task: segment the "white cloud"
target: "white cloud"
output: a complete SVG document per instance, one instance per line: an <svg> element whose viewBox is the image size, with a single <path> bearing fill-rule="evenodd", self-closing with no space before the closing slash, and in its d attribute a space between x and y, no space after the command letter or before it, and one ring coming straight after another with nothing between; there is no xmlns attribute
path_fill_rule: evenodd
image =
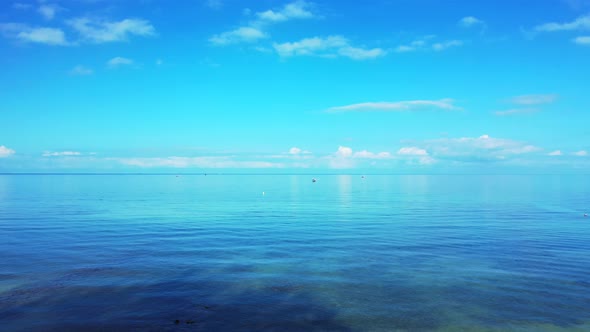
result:
<svg viewBox="0 0 590 332"><path fill-rule="evenodd" d="M7 148L7 147L2 145L1 147L0 145L0 158L3 158L8 157L16 153L15 152L13 149Z"/></svg>
<svg viewBox="0 0 590 332"><path fill-rule="evenodd" d="M483 135L478 137L446 138L425 141L419 144L423 146L431 153L429 154L438 159L446 159L465 162L500 161L522 155L540 151L541 149L537 147L523 142L506 139L495 138L488 135Z"/></svg>
<svg viewBox="0 0 590 332"><path fill-rule="evenodd" d="M399 53L411 52L416 50L416 47L405 45L401 45L396 48L395 51Z"/></svg>
<svg viewBox="0 0 590 332"><path fill-rule="evenodd" d="M389 152L383 152L375 153L365 150L361 150L363 151L356 152L353 154L353 158L366 159L391 159L392 157L391 153Z"/></svg>
<svg viewBox="0 0 590 332"><path fill-rule="evenodd" d="M562 152L560 150L557 150L553 151L547 154L550 156L562 156Z"/></svg>
<svg viewBox="0 0 590 332"><path fill-rule="evenodd" d="M70 69L70 74L73 75L77 75L84 76L91 75L93 74L93 70L89 68L85 67L81 65L76 65L71 71Z"/></svg>
<svg viewBox="0 0 590 332"><path fill-rule="evenodd" d="M512 109L500 111L497 111L493 114L500 116L506 116L522 114L527 114L534 113L539 111L538 109L530 108L521 108L519 109Z"/></svg>
<svg viewBox="0 0 590 332"><path fill-rule="evenodd" d="M292 19L309 19L314 17L314 14L309 10L310 4L304 1L296 1L286 5L279 11L268 10L263 12L260 12L256 14L260 21L275 22L283 22Z"/></svg>
<svg viewBox="0 0 590 332"><path fill-rule="evenodd" d="M523 146L518 146L506 149L505 152L511 154L524 154L534 152L541 150L541 149L532 145L527 145Z"/></svg>
<svg viewBox="0 0 590 332"><path fill-rule="evenodd" d="M428 152L424 149L413 146L411 147L402 147L397 151L397 155L404 159L411 164L415 164L415 163L423 165L427 165L432 164L436 162L436 160L430 156Z"/></svg>
<svg viewBox="0 0 590 332"><path fill-rule="evenodd" d="M340 36L330 36L326 38L316 37L303 39L297 42L278 44L276 42L273 46L280 56L285 57L299 55L315 55L319 52L348 46L348 41L344 38Z"/></svg>
<svg viewBox="0 0 590 332"><path fill-rule="evenodd" d="M313 157L310 151L304 150L300 148L296 147L291 147L287 153L283 153L278 155L273 155L267 156L265 157L276 159L288 159L301 160L306 159L304 160L312 159Z"/></svg>
<svg viewBox="0 0 590 332"><path fill-rule="evenodd" d="M428 41L424 40L415 40L410 43L410 45L402 45L398 46L395 50L395 52L399 53L403 53L416 51L424 49Z"/></svg>
<svg viewBox="0 0 590 332"><path fill-rule="evenodd" d="M418 51L434 51L439 52L454 47L462 46L464 43L460 40L453 40L437 42L433 43L432 40L437 37L434 35L428 35L413 41L409 44L405 45L401 45L395 48L395 52L400 53L404 53Z"/></svg>
<svg viewBox="0 0 590 332"><path fill-rule="evenodd" d="M131 65L135 62L131 59L130 59L122 57L117 57L110 59L107 63L108 66L112 68L120 67L121 66Z"/></svg>
<svg viewBox="0 0 590 332"><path fill-rule="evenodd" d="M367 49L351 46L349 41L341 36L330 36L325 38L320 37L306 38L296 42L276 43L273 44L274 49L281 57L302 56L338 57L346 57L355 60L361 60L372 59L386 55L386 51L380 48Z"/></svg>
<svg viewBox="0 0 590 332"><path fill-rule="evenodd" d="M343 47L338 50L338 54L342 56L350 58L354 60L359 60L372 59L386 55L386 53L382 48L365 49L349 46Z"/></svg>
<svg viewBox="0 0 590 332"><path fill-rule="evenodd" d="M423 109L435 109L454 110L458 110L459 108L453 105L453 99L442 99L440 100L417 100L409 101L387 102L373 102L361 103L337 107L333 107L327 110L329 112L350 112L354 111L358 112L381 111L409 111Z"/></svg>
<svg viewBox="0 0 590 332"><path fill-rule="evenodd" d="M0 24L0 29L6 36L19 39L24 42L27 42L45 44L55 46L63 46L68 45L65 34L61 29L44 27L40 28L32 28L26 25L11 23L4 24Z"/></svg>
<svg viewBox="0 0 590 332"><path fill-rule="evenodd" d="M415 147L403 147L398 150L397 154L400 155L420 156L424 156L428 155L428 152L424 149L419 148Z"/></svg>
<svg viewBox="0 0 590 332"><path fill-rule="evenodd" d="M440 43L435 43L432 45L432 49L435 51L441 51L454 47L462 46L463 44L463 42L459 40L451 40L449 41L442 42Z"/></svg>
<svg viewBox="0 0 590 332"><path fill-rule="evenodd" d="M237 28L233 30L214 35L209 40L212 44L220 46L241 43L253 43L263 39L268 38L268 34L265 30L270 25L294 19L305 19L314 18L315 16L309 9L312 5L305 1L300 0L287 4L281 9L277 11L270 10L256 13L256 19L243 26ZM246 9L245 14L250 16L250 10Z"/></svg>
<svg viewBox="0 0 590 332"><path fill-rule="evenodd" d="M343 146L339 146L337 151L334 154L335 157L340 158L344 158L367 159L388 159L392 158L391 153L387 152L382 152L376 153L365 150L360 151L356 152L353 152L352 148Z"/></svg>
<svg viewBox="0 0 590 332"><path fill-rule="evenodd" d="M209 40L212 44L220 46L242 43L254 43L270 37L266 30L270 25L295 19L309 19L317 17L311 10L312 4L302 0L287 4L279 10L268 10L256 13L256 19L241 27L212 36ZM361 60L372 59L386 55L386 51L380 48L365 48L352 45L346 39L341 36L329 36L324 38L320 37L305 38L295 42L273 43L273 48L281 57L302 56L315 56L335 58L336 57L345 57L356 60ZM268 49L260 46L255 49L261 51L265 51Z"/></svg>
<svg viewBox="0 0 590 332"><path fill-rule="evenodd" d="M245 42L252 43L257 41L268 37L266 33L256 28L252 27L241 27L234 30L215 35L208 40L213 44L222 46L226 45Z"/></svg>
<svg viewBox="0 0 590 332"><path fill-rule="evenodd" d="M215 168L283 168L285 164L279 163L275 163L263 161L237 161L225 156L207 157L175 157L155 158L112 158L115 160L124 165L133 166L144 168L165 168L169 167L174 168L204 168L208 169Z"/></svg>
<svg viewBox="0 0 590 332"><path fill-rule="evenodd" d="M52 45L65 45L67 44L63 30L52 28L36 28L29 31L25 31L18 33L17 37L22 40L31 42L47 44Z"/></svg>
<svg viewBox="0 0 590 332"><path fill-rule="evenodd" d="M545 32L568 31L590 30L590 15L585 15L587 16L582 16L571 22L562 23L558 23L554 22L543 24L535 27L534 30L540 32Z"/></svg>
<svg viewBox="0 0 590 332"><path fill-rule="evenodd" d="M269 38L267 31L268 27L274 24L296 19L309 19L318 17L311 11L312 3L301 0L287 4L279 10L268 10L256 13L256 18L248 23L233 30L214 35L209 38L209 42L214 45L221 46L243 43L255 43L261 40ZM340 36L329 36L324 38L320 37L305 38L295 42L273 43L273 48L281 57L302 56L315 56L333 58L340 57L344 57L356 60L364 60L377 58L386 55L386 50L379 48L365 48L352 45L344 38ZM255 47L256 50L265 52L269 49L265 47ZM244 14L251 15L248 9Z"/></svg>
<svg viewBox="0 0 590 332"><path fill-rule="evenodd" d="M69 21L68 24L76 30L84 40L95 43L100 43L124 41L128 40L131 35L147 37L156 35L155 29L149 21L140 19L126 19L119 21L111 21L86 18L77 18Z"/></svg>
<svg viewBox="0 0 590 332"><path fill-rule="evenodd" d="M573 154L576 156L587 156L588 154L588 152L584 150L580 150L582 151L578 151Z"/></svg>
<svg viewBox="0 0 590 332"><path fill-rule="evenodd" d="M55 16L60 7L59 7L55 5L49 5L43 4L37 9L38 13L42 15L46 20L52 20Z"/></svg>
<svg viewBox="0 0 590 332"><path fill-rule="evenodd" d="M351 157L353 153L352 154L352 149L349 147L339 146L339 147L336 153L335 154L340 157Z"/></svg>
<svg viewBox="0 0 590 332"><path fill-rule="evenodd" d="M367 163L367 161L372 161L371 166L378 160L385 160L394 159L390 152L382 152L376 153L365 150L353 152L352 148L344 146L339 146L337 151L332 154L322 158L322 160L327 160L329 168L342 169L349 168L353 168L362 163Z"/></svg>
<svg viewBox="0 0 590 332"><path fill-rule="evenodd" d="M539 94L535 95L525 95L513 97L511 100L512 103L520 105L532 105L547 104L552 103L557 100L557 95L553 94Z"/></svg>
<svg viewBox="0 0 590 332"><path fill-rule="evenodd" d="M466 28L478 25L483 25L486 23L485 22L472 16L466 16L468 17L464 17L459 21L459 25Z"/></svg>
<svg viewBox="0 0 590 332"><path fill-rule="evenodd" d="M333 154L326 157L328 161L330 168L341 169L352 168L356 165L355 161L351 158L353 154L351 147L339 146L338 150Z"/></svg>
<svg viewBox="0 0 590 332"><path fill-rule="evenodd" d="M590 45L590 36L580 36L573 39L573 42L580 45Z"/></svg>
<svg viewBox="0 0 590 332"><path fill-rule="evenodd" d="M41 155L44 157L54 157L73 156L80 156L81 154L80 152L72 151L63 151L59 152L45 152Z"/></svg>

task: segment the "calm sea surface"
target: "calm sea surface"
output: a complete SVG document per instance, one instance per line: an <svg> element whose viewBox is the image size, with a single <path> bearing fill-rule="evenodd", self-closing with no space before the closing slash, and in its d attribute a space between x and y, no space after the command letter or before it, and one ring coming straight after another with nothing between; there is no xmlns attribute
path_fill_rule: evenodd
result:
<svg viewBox="0 0 590 332"><path fill-rule="evenodd" d="M590 216L590 176L365 176L320 175L314 184L310 176L292 175L0 175L0 330L5 331L267 331L414 331L418 330L549 331L590 330Z"/></svg>

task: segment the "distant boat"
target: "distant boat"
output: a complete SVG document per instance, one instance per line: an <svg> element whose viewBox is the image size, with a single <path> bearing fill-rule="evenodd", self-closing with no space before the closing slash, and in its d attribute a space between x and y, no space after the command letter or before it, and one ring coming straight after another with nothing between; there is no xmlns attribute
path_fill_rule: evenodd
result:
<svg viewBox="0 0 590 332"><path fill-rule="evenodd" d="M318 181L314 178L312 178L312 182L314 183Z"/></svg>

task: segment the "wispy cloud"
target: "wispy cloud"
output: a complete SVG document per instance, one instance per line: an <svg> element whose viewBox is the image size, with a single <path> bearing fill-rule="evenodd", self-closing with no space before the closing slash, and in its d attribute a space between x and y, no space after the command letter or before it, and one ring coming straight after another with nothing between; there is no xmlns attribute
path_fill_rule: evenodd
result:
<svg viewBox="0 0 590 332"><path fill-rule="evenodd" d="M351 46L347 46L338 49L338 55L349 58L355 60L361 60L379 58L377 57L385 56L387 52L381 48L377 48L367 49L356 47Z"/></svg>
<svg viewBox="0 0 590 332"><path fill-rule="evenodd" d="M548 152L548 156L561 156L563 155L561 151L560 150L556 150L554 151L553 151L549 153Z"/></svg>
<svg viewBox="0 0 590 332"><path fill-rule="evenodd" d="M428 155L428 152L424 149L419 148L415 147L403 147L398 150L397 154L400 155L420 156L424 156Z"/></svg>
<svg viewBox="0 0 590 332"><path fill-rule="evenodd" d="M380 152L376 153L365 150L360 151L356 152L353 155L354 158L363 159L389 159L393 158L393 157L390 152Z"/></svg>
<svg viewBox="0 0 590 332"><path fill-rule="evenodd" d="M107 63L107 65L111 68L116 68L118 67L131 65L135 62L131 59L130 59L122 57L117 57L110 59Z"/></svg>
<svg viewBox="0 0 590 332"><path fill-rule="evenodd" d="M93 73L93 70L84 66L80 65L76 65L71 71L70 69L70 74L73 75L85 76L94 74Z"/></svg>
<svg viewBox="0 0 590 332"><path fill-rule="evenodd" d="M277 44L276 42L273 46L280 56L285 57L300 55L317 55L321 52L330 51L348 46L348 41L344 38L340 36L330 36L326 38L315 37L303 39L297 42Z"/></svg>
<svg viewBox="0 0 590 332"><path fill-rule="evenodd" d="M539 111L538 109L530 108L515 108L517 109L512 109L494 112L495 115L500 116L507 116L523 114L528 114L535 113Z"/></svg>
<svg viewBox="0 0 590 332"><path fill-rule="evenodd" d="M78 156L83 155L79 152L73 151L67 151L53 152L47 151L42 154L43 157L65 157Z"/></svg>
<svg viewBox="0 0 590 332"><path fill-rule="evenodd" d="M42 4L37 10L39 14L43 16L46 20L52 20L55 16L57 12L61 9L59 6L50 4Z"/></svg>
<svg viewBox="0 0 590 332"><path fill-rule="evenodd" d="M31 42L52 45L66 45L68 44L66 40L64 32L62 30L54 28L36 28L25 31L22 31L17 34L17 38L22 39L20 40Z"/></svg>
<svg viewBox="0 0 590 332"><path fill-rule="evenodd" d="M141 19L126 19L119 21L113 21L94 19L84 17L73 19L68 21L69 25L80 34L81 38L85 41L96 43L118 42L128 40L130 36L137 36L148 37L157 35L155 29L149 21Z"/></svg>
<svg viewBox="0 0 590 332"><path fill-rule="evenodd" d="M359 162L361 162L364 160L385 160L393 158L390 152L380 152L376 153L365 150L354 152L352 148L344 146L339 146L336 152L323 158L323 159L328 161L328 167L336 169L344 169L353 168L357 166Z"/></svg>
<svg viewBox="0 0 590 332"><path fill-rule="evenodd" d="M428 165L436 163L436 159L435 159L428 153L426 149L421 148L413 146L409 147L402 147L397 151L397 155L407 162L413 164Z"/></svg>
<svg viewBox="0 0 590 332"><path fill-rule="evenodd" d="M256 15L260 21L267 22L283 22L292 19L309 19L314 17L314 14L310 10L311 4L305 1L300 0L286 5L281 9L277 11L269 10L262 12L257 13Z"/></svg>
<svg viewBox="0 0 590 332"><path fill-rule="evenodd" d="M325 38L320 37L306 38L296 42L278 43L272 45L280 57L304 56L337 57L346 57L355 60L361 60L372 59L386 55L386 51L380 48L367 49L352 46L347 39L341 36L330 36Z"/></svg>
<svg viewBox="0 0 590 332"><path fill-rule="evenodd" d="M231 44L241 43L245 42L250 43L256 42L261 39L267 38L268 37L266 33L256 28L252 27L239 27L237 29L212 36L209 40L213 45L223 46Z"/></svg>
<svg viewBox="0 0 590 332"><path fill-rule="evenodd" d="M2 145L1 147L0 145L0 158L5 158L10 156L14 154L15 154L15 150L5 147L7 146Z"/></svg>
<svg viewBox="0 0 590 332"><path fill-rule="evenodd" d="M364 112L379 111L384 112L407 111L435 109L452 110L459 110L460 108L454 105L452 99L443 99L439 100L416 100L408 101L386 102L370 102L347 105L343 106L333 107L326 111L336 113L341 112Z"/></svg>
<svg viewBox="0 0 590 332"><path fill-rule="evenodd" d="M336 156L341 157L351 157L353 153L351 147L339 146L338 150L335 153Z"/></svg>
<svg viewBox="0 0 590 332"><path fill-rule="evenodd" d="M279 10L268 10L254 14L256 18L245 25L232 30L217 34L209 38L209 42L217 46L224 46L232 44L245 43L253 43L269 37L267 29L270 25L296 19L310 19L316 17L311 10L312 5L305 1L300 0L287 4Z"/></svg>
<svg viewBox="0 0 590 332"><path fill-rule="evenodd" d="M449 40L451 41L446 41L438 43L434 43L431 48L435 51L443 51L450 48L454 47L458 47L463 45L463 41L459 40Z"/></svg>
<svg viewBox="0 0 590 332"><path fill-rule="evenodd" d="M25 24L11 23L0 24L0 31L4 35L11 38L15 38L23 42L36 43L57 46L64 46L69 44L64 33L61 29L44 27L38 28L33 28Z"/></svg>
<svg viewBox="0 0 590 332"><path fill-rule="evenodd" d="M416 50L416 47L411 46L407 45L400 45L394 50L399 53L412 52Z"/></svg>
<svg viewBox="0 0 590 332"><path fill-rule="evenodd" d="M575 156L585 157L583 156L588 156L588 152L584 150L581 150L574 153Z"/></svg>
<svg viewBox="0 0 590 332"><path fill-rule="evenodd" d="M270 9L252 14L247 10L247 15L253 15L254 19L244 25L231 30L216 34L209 38L209 42L216 46L225 46L233 44L249 43L253 44L270 37L268 31L270 26L276 24L293 20L300 20L318 18L317 14L313 12L313 3L301 0L286 4L281 9ZM274 42L272 46L274 50L280 57L307 56L314 56L330 58L342 57L357 60L374 59L386 55L387 51L381 48L369 48L353 45L345 38L338 35L333 36L304 38L298 41L278 43ZM255 50L267 51L268 48L258 46Z"/></svg>
<svg viewBox="0 0 590 332"><path fill-rule="evenodd" d="M560 23L556 22L546 23L535 27L534 30L538 32L546 32L569 31L573 31L590 30L590 15L586 15L579 17L573 21Z"/></svg>
<svg viewBox="0 0 590 332"><path fill-rule="evenodd" d="M424 38L412 41L409 45L401 45L396 48L395 51L399 53L411 52L419 50L425 50L429 43L429 39L431 39L435 37L433 36L428 36Z"/></svg>
<svg viewBox="0 0 590 332"><path fill-rule="evenodd" d="M202 157L182 157L172 156L174 157L154 158L111 158L114 160L124 165L145 168L199 168L212 169L235 168L283 168L285 164L262 161L238 161L226 156Z"/></svg>
<svg viewBox="0 0 590 332"><path fill-rule="evenodd" d="M285 167L304 167L306 168L310 166L309 161L314 160L316 157L309 151L302 149L298 147L292 147L286 152L281 153L277 154L264 155L256 156L257 159L266 160L274 160L281 159L285 161L292 161L288 164L285 164Z"/></svg>
<svg viewBox="0 0 590 332"><path fill-rule="evenodd" d="M536 94L532 95L524 95L513 97L510 101L515 104L522 105L536 105L554 103L552 102L556 101L558 96L555 94Z"/></svg>
<svg viewBox="0 0 590 332"><path fill-rule="evenodd" d="M291 155L298 156L303 155L307 155L311 154L311 152L297 147L293 147L289 149L288 153Z"/></svg>
<svg viewBox="0 0 590 332"><path fill-rule="evenodd" d="M464 162L480 162L501 161L508 160L523 155L541 151L541 148L523 142L507 139L495 138L488 135L484 135L477 137L446 138L431 140L420 142L424 149L428 150L433 157L439 159L445 159Z"/></svg>
<svg viewBox="0 0 590 332"><path fill-rule="evenodd" d="M464 17L458 22L459 26L467 28L475 26L481 26L485 25L485 22L473 16L466 16L468 17Z"/></svg>
<svg viewBox="0 0 590 332"><path fill-rule="evenodd" d="M554 94L533 94L529 95L522 95L513 97L508 100L508 102L513 104L517 107L511 109L498 111L494 112L495 115L500 116L513 116L525 114L529 114L536 113L540 111L540 109L534 106L536 106L553 103L558 99L558 95Z"/></svg>
<svg viewBox="0 0 590 332"><path fill-rule="evenodd" d="M410 43L405 45L401 45L395 48L395 52L400 53L404 53L418 51L436 51L438 52L446 50L450 48L462 46L464 42L460 40L450 40L446 41L434 42L433 40L436 36L432 35L428 35L420 39L415 40Z"/></svg>
<svg viewBox="0 0 590 332"><path fill-rule="evenodd" d="M574 38L572 41L577 44L581 45L585 45L590 46L590 36L581 36Z"/></svg>

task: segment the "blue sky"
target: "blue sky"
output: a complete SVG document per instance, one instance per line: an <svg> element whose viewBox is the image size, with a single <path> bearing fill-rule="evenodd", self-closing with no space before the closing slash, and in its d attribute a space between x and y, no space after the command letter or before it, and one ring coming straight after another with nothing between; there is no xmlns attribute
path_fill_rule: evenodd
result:
<svg viewBox="0 0 590 332"><path fill-rule="evenodd" d="M506 1L474 1L394 0L356 1L200 0L187 1L141 0L22 0L0 2L0 172L160 172L241 171L264 172L509 173L538 172L585 173L590 165L590 128L588 83L590 75L590 0Z"/></svg>

